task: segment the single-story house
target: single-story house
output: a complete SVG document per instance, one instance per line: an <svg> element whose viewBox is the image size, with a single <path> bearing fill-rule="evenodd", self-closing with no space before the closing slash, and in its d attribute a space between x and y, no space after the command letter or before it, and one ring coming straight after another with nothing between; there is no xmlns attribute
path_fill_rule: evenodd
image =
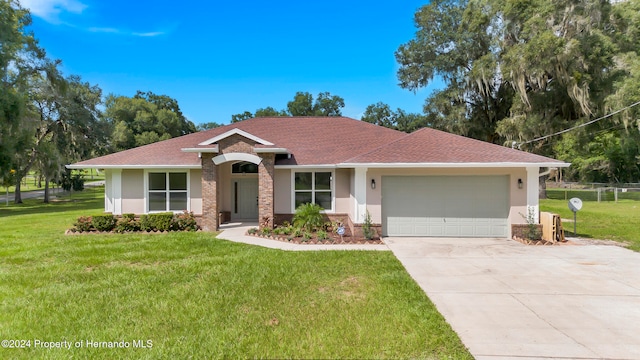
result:
<svg viewBox="0 0 640 360"><path fill-rule="evenodd" d="M270 226L292 217L298 204L310 202L320 205L329 218L344 222L352 232L358 232L367 211L382 236L511 237L511 224L524 224L531 210L537 222L539 176L541 169L570 166L565 162L428 128L424 128L409 134L345 117L271 117L256 118L123 151L69 165L73 169L105 169L105 211L115 214L133 213L138 214L188 210L199 216L205 230L217 230L221 221L259 222Z"/></svg>

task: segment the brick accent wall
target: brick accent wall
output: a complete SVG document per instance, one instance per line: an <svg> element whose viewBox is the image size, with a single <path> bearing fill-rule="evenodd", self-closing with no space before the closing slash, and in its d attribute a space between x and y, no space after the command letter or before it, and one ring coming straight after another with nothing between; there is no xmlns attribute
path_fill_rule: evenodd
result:
<svg viewBox="0 0 640 360"><path fill-rule="evenodd" d="M246 153L256 155L253 151L253 147L255 146L255 142L240 135L236 134L219 141L218 143L219 149L220 154L229 153ZM214 154L217 156L218 154Z"/></svg>
<svg viewBox="0 0 640 360"><path fill-rule="evenodd" d="M201 162L202 160L202 213L202 228L206 231L216 231L218 228L218 193L217 178L218 180L217 166L213 163L212 158L217 154L207 153L202 153Z"/></svg>
<svg viewBox="0 0 640 360"><path fill-rule="evenodd" d="M221 191L230 191L230 189L221 189L218 183L218 175L219 167L213 163L212 158L221 154L236 153L246 153L260 156L263 160L259 167L259 222L264 216L270 219L269 227L273 227L274 210L273 191L273 185L275 154L256 154L253 150L255 142L237 134L218 141L219 153L202 153L201 161L202 167L202 189L203 213L201 222L202 226L205 231L217 231L220 219L219 214L220 209L219 204L221 197Z"/></svg>
<svg viewBox="0 0 640 360"><path fill-rule="evenodd" d="M274 171L275 155L272 153L264 153L258 155L262 158L262 162L258 165L259 189L259 205L258 212L260 225L273 228L274 224Z"/></svg>

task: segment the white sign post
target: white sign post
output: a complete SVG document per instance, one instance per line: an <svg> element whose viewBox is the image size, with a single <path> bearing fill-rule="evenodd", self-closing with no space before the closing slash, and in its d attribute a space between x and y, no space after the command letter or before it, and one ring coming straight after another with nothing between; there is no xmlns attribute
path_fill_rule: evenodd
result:
<svg viewBox="0 0 640 360"><path fill-rule="evenodd" d="M582 203L581 199L577 198L571 198L569 201L568 205L569 209L573 212L574 216L574 236L577 236L577 211L579 211L582 207Z"/></svg>

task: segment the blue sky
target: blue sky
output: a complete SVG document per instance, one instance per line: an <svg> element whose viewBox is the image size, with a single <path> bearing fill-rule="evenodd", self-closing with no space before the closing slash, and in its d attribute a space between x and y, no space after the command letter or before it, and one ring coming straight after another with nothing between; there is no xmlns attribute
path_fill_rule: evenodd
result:
<svg viewBox="0 0 640 360"><path fill-rule="evenodd" d="M434 86L414 92L399 88L396 73L398 67L393 54L399 46L413 38L415 31L413 16L416 10L428 1L347 1L234 1L56 0L22 0L22 5L32 11L33 20L32 29L49 56L63 61L63 70L66 75L77 74L90 83L99 85L105 94L132 96L139 90L163 94L176 98L184 114L196 124L207 122L229 123L231 115L268 106L283 110L297 91L307 91L314 95L326 91L346 99L343 115L359 119L367 105L380 101L409 112L422 112L422 105Z"/></svg>

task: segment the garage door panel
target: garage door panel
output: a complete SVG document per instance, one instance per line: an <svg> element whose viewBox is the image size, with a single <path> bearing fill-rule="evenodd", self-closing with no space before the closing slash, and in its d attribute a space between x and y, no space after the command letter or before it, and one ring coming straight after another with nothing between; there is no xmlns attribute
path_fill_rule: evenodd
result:
<svg viewBox="0 0 640 360"><path fill-rule="evenodd" d="M462 237L506 237L508 227L509 197L508 176L398 176L391 176L382 178L382 186L383 234L389 236L439 236Z"/></svg>

